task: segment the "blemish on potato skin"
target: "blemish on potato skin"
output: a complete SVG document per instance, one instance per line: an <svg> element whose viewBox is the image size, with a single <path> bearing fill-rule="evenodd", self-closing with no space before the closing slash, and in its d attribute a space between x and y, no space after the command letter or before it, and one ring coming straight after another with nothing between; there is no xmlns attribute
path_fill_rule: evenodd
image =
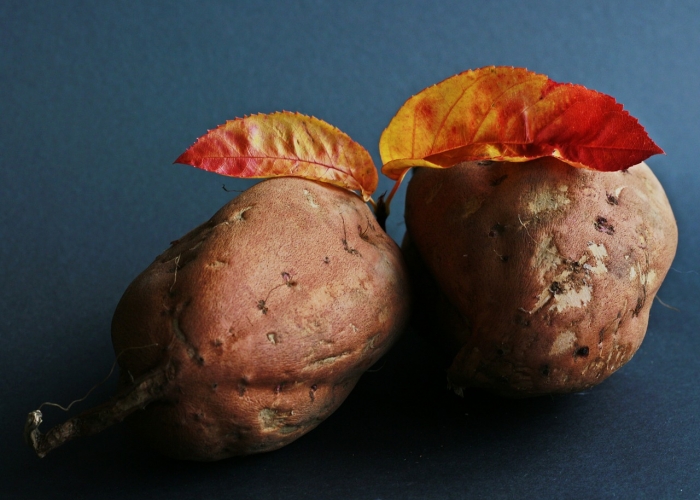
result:
<svg viewBox="0 0 700 500"><path fill-rule="evenodd" d="M335 355L326 357L312 361L302 368L302 372L305 371L314 370L324 366L336 363L339 360L351 354L348 350Z"/></svg>
<svg viewBox="0 0 700 500"><path fill-rule="evenodd" d="M348 253L352 255L358 256L362 257L359 251L354 248L350 247L350 246L347 239L347 232L346 230L344 217L341 214L341 217L343 221L343 233L342 243L344 250Z"/></svg>
<svg viewBox="0 0 700 500"><path fill-rule="evenodd" d="M609 257L605 245L601 244L590 243L588 246L588 249L592 256L594 257L596 265L594 266L588 266L588 270L595 274L602 274L608 272L608 270L603 260Z"/></svg>
<svg viewBox="0 0 700 500"><path fill-rule="evenodd" d="M502 255L497 253L499 252L496 252L496 254L498 258L500 261L505 263L508 262L509 258L509 255ZM495 250L493 251L495 252Z"/></svg>
<svg viewBox="0 0 700 500"><path fill-rule="evenodd" d="M175 315L171 322L171 328L175 338L183 344L189 357L198 364L203 366L204 362L204 359L199 353L197 348L191 343L186 335L180 326L179 320Z"/></svg>
<svg viewBox="0 0 700 500"><path fill-rule="evenodd" d="M564 353L569 351L575 345L576 339L576 333L570 330L568 330L559 334L555 340L549 352L550 356Z"/></svg>
<svg viewBox="0 0 700 500"><path fill-rule="evenodd" d="M291 273L286 271L281 273L283 279L286 286L289 287L294 287L298 284L296 280L293 278Z"/></svg>
<svg viewBox="0 0 700 500"><path fill-rule="evenodd" d="M317 202L312 193L306 189L303 189L303 193L307 201L312 208L316 209L320 208L320 206Z"/></svg>
<svg viewBox="0 0 700 500"><path fill-rule="evenodd" d="M376 334L367 339L367 340L363 349L363 353L365 353L370 350L373 350L375 347L375 343L380 336L380 334Z"/></svg>
<svg viewBox="0 0 700 500"><path fill-rule="evenodd" d="M230 220L234 222L242 222L246 220L247 218L246 212L253 208L253 206L248 206L234 213L232 217L228 220Z"/></svg>
<svg viewBox="0 0 700 500"><path fill-rule="evenodd" d="M599 339L598 348L602 350L604 341L609 338L614 338L617 334L620 327L622 323L623 317L622 311L618 311L614 319L602 328L599 332ZM627 302L625 301L623 308L625 310L627 306Z"/></svg>
<svg viewBox="0 0 700 500"><path fill-rule="evenodd" d="M545 213L557 211L558 209L571 203L570 199L565 194L568 189L568 186L562 186L567 189L558 189L555 191L537 190L530 195L527 204L529 212L533 215L539 215Z"/></svg>
<svg viewBox="0 0 700 500"><path fill-rule="evenodd" d="M587 346L584 346L577 348L574 353L574 357L587 357L589 353L589 347Z"/></svg>
<svg viewBox="0 0 700 500"><path fill-rule="evenodd" d="M596 230L605 234L613 235L615 231L613 225L609 223L607 219L599 215L594 222L594 226Z"/></svg>
<svg viewBox="0 0 700 500"><path fill-rule="evenodd" d="M433 187L426 197L425 200L426 205L427 205L431 204L440 191L442 187L442 182L437 182Z"/></svg>
<svg viewBox="0 0 700 500"><path fill-rule="evenodd" d="M297 425L285 425L278 429L279 433L284 435L289 434L295 432L301 428L301 426Z"/></svg>
<svg viewBox="0 0 700 500"><path fill-rule="evenodd" d="M501 236L505 231L506 230L506 226L502 224L498 223L495 223L490 229L488 235L489 237L494 238Z"/></svg>
<svg viewBox="0 0 700 500"><path fill-rule="evenodd" d="M550 311L561 312L568 308L580 308L586 306L590 301L592 297L592 287L589 285L584 283L581 287L577 289L573 287L566 289L559 294L553 296L554 304L550 307Z"/></svg>
<svg viewBox="0 0 700 500"><path fill-rule="evenodd" d="M500 185L508 176L509 175L505 174L501 176L494 179L490 181L490 186L495 187Z"/></svg>
<svg viewBox="0 0 700 500"><path fill-rule="evenodd" d="M270 408L263 408L259 413L259 419L261 426L263 430L268 430L276 428L280 426L279 417L277 411Z"/></svg>
<svg viewBox="0 0 700 500"><path fill-rule="evenodd" d="M472 197L465 201L462 209L461 216L462 219L466 219L470 217L479 210L484 200L480 200L476 197Z"/></svg>
<svg viewBox="0 0 700 500"><path fill-rule="evenodd" d="M633 310L633 316L636 317L638 316L644 306L646 297L642 296L643 297L638 297L636 305L634 309Z"/></svg>
<svg viewBox="0 0 700 500"><path fill-rule="evenodd" d="M539 243L531 263L531 268L540 270L540 279L544 281L544 275L549 271L554 270L563 263L563 259L551 235L546 235Z"/></svg>
<svg viewBox="0 0 700 500"><path fill-rule="evenodd" d="M358 228L358 233L360 237L363 241L370 242L370 236L369 231L371 230L372 234L376 232L376 228L368 218L366 221L366 227L363 228L362 225L358 225L357 230Z"/></svg>

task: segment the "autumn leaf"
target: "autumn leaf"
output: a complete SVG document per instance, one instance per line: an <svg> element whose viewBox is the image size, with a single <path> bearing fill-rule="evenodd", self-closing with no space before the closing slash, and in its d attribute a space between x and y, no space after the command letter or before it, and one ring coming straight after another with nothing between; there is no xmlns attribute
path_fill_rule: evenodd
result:
<svg viewBox="0 0 700 500"><path fill-rule="evenodd" d="M327 183L354 191L360 191L364 200L368 201L378 184L378 173L370 155L364 148L338 129L319 119L301 114L288 112L278 112L270 114L259 114L229 121L201 137L175 161L227 176L246 178L265 178L283 176L294 176Z"/></svg>
<svg viewBox="0 0 700 500"><path fill-rule="evenodd" d="M545 156L554 156L576 167L605 171L621 170L637 164L652 155L664 152L648 137L643 127L614 98L578 85L557 83L545 76L520 68L491 66L458 74L424 90L411 98L401 107L381 136L380 153L384 164L382 173L397 181L413 166L447 168L463 161L489 160L510 161L525 161Z"/></svg>

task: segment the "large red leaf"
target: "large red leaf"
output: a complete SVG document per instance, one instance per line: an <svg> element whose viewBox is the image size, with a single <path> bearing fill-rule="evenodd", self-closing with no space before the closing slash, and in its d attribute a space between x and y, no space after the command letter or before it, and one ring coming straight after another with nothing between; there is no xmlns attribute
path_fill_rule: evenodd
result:
<svg viewBox="0 0 700 500"><path fill-rule="evenodd" d="M464 72L426 89L409 99L399 110L383 133L380 142L380 152L384 165L382 170L388 177L397 180L412 166L446 168L463 161L486 160L525 161L544 156L554 156L574 166L602 171L611 171L625 169L663 151L650 139L642 126L610 96L577 85L556 83L545 76L520 68L494 66Z"/></svg>
<svg viewBox="0 0 700 500"><path fill-rule="evenodd" d="M354 191L360 191L365 201L369 200L378 183L378 173L370 155L364 148L338 129L319 119L296 113L279 112L270 114L258 114L227 122L201 137L175 161L228 176L248 178L263 178L281 176L294 176L328 183Z"/></svg>

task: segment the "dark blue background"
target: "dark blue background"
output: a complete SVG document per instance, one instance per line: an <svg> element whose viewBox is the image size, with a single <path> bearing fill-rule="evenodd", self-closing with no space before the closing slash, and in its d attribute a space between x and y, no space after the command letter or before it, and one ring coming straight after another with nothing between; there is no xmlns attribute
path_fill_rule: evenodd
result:
<svg viewBox="0 0 700 500"><path fill-rule="evenodd" d="M700 6L697 2L426 1L162 2L34 2L1 0L0 7L0 383L0 493L15 498L317 498L696 498L700 493L700 375L698 222L700 107ZM20 440L25 414L46 400L68 403L107 375L113 359L109 333L110 316L125 287L169 242L209 217L233 195L220 188L240 189L251 182L230 180L171 162L199 136L228 119L252 113L289 110L317 116L340 128L366 147L379 165L378 137L402 102L423 88L464 70L493 64L521 66L613 95L638 119L667 154L647 161L665 187L679 223L679 253L659 296L678 311L654 305L646 341L631 362L601 386L579 395L512 402L485 397L462 400L444 390L444 380L430 371L426 347L410 330L376 372L366 374L345 404L318 429L278 452L209 464L165 461L136 442L123 426L67 446L39 461ZM403 195L398 196L389 223L389 235L401 241ZM110 381L80 409L108 397L114 383ZM64 418L59 410L49 411L48 424Z"/></svg>

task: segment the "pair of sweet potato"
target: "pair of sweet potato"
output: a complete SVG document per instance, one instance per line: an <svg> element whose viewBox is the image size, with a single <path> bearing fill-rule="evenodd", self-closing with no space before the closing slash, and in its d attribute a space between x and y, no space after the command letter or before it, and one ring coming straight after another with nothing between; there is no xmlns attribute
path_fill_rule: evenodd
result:
<svg viewBox="0 0 700 500"><path fill-rule="evenodd" d="M125 383L161 366L170 374L163 396L132 417L133 424L162 451L176 457L208 460L280 448L316 426L340 405L360 377L390 346L405 325L408 312L407 274L398 248L380 228L361 199L348 191L301 179L287 178L265 181L239 196L161 255L126 291L113 318L113 339ZM417 306L452 358L447 377L456 393L474 386L517 397L584 390L602 381L631 358L643 340L653 299L673 259L677 238L675 220L662 188L645 163L625 171L604 173L572 168L556 159L547 158L521 164L502 162L468 163L446 170L418 169L408 187L406 211L407 235L404 245L414 278ZM137 345L159 344L159 349L128 350Z"/></svg>
<svg viewBox="0 0 700 500"><path fill-rule="evenodd" d="M408 168L417 165L439 168L418 169L407 187L405 257L380 226L384 204L371 201L378 177L368 152L340 131L314 118L290 113L257 115L229 122L202 137L178 161L225 174L246 177L279 176L258 184L231 201L209 220L171 245L128 287L114 314L111 335L121 370L120 393L110 401L40 434L41 411L30 412L24 435L41 456L67 440L98 431L128 416L142 437L168 456L197 460L213 460L279 448L314 428L340 405L360 377L395 341L409 317L409 270L412 275L414 312L448 355L448 382L458 394L473 386L516 397L583 390L603 380L630 359L643 340L653 299L674 257L677 239L676 223L662 188L646 164L613 173L576 168L548 155L559 156L580 167L589 158L598 170L614 170L598 160L628 154L617 142L616 127L630 127L644 157L661 151L611 99L579 87L558 84L522 69L491 67L458 75L408 100L379 142L387 174L398 180L390 200ZM581 127L581 113L604 106L593 131ZM510 158L518 163L486 161L458 163L465 157ZM615 143L594 144L598 156L589 154L588 137ZM375 205L377 220L362 199Z"/></svg>

